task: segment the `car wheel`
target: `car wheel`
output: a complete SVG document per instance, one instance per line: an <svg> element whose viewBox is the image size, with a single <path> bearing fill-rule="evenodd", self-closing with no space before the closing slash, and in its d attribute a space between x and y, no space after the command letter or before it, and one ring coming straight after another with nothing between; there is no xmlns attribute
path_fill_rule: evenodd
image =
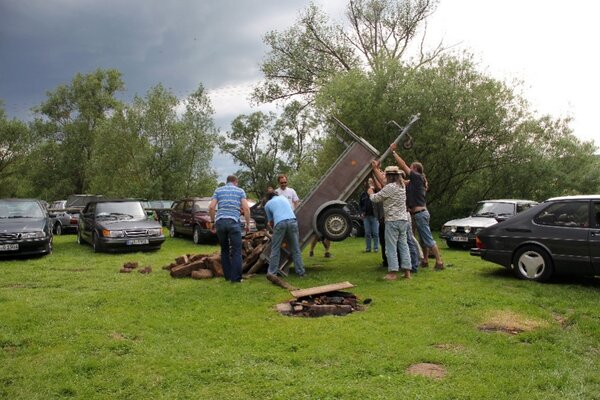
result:
<svg viewBox="0 0 600 400"><path fill-rule="evenodd" d="M54 230L56 235L60 235L59 236L63 234L63 231L62 224L57 222L55 225Z"/></svg>
<svg viewBox="0 0 600 400"><path fill-rule="evenodd" d="M92 244L94 252L100 252L101 250L101 245L98 236L96 232L94 232L92 238Z"/></svg>
<svg viewBox="0 0 600 400"><path fill-rule="evenodd" d="M195 225L193 231L193 240L194 244L200 244L200 230L199 226Z"/></svg>
<svg viewBox="0 0 600 400"><path fill-rule="evenodd" d="M541 282L547 281L551 277L553 270L552 260L549 254L539 246L528 245L521 248L516 252L513 261L513 265L516 276L522 279L531 280Z"/></svg>
<svg viewBox="0 0 600 400"><path fill-rule="evenodd" d="M172 222L169 227L169 236L172 238L176 237L177 235L174 224Z"/></svg>
<svg viewBox="0 0 600 400"><path fill-rule="evenodd" d="M352 222L348 213L340 208L330 208L322 213L319 217L317 226L320 232L322 232L324 238L334 241L341 241L348 237L352 230Z"/></svg>

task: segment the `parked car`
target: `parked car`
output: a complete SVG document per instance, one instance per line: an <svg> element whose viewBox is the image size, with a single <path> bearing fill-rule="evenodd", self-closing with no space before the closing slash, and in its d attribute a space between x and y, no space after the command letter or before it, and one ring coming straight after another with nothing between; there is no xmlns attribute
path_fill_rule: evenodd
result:
<svg viewBox="0 0 600 400"><path fill-rule="evenodd" d="M50 218L40 201L32 199L0 199L0 255L7 256L37 254L50 254L52 251L52 231Z"/></svg>
<svg viewBox="0 0 600 400"><path fill-rule="evenodd" d="M170 214L172 209L173 201L171 200L150 200L149 203L150 207L154 210L159 220L164 227L168 226Z"/></svg>
<svg viewBox="0 0 600 400"><path fill-rule="evenodd" d="M106 250L128 250L132 251L143 250L156 250L160 248L165 239L159 222L148 219L141 202L134 200L95 200L87 203L80 216L77 238L78 243L82 244L86 242L91 244L95 252Z"/></svg>
<svg viewBox="0 0 600 400"><path fill-rule="evenodd" d="M248 200L251 214L251 218L255 221L255 223L257 230L267 229L267 220L266 211L264 210L264 206L261 201L256 202Z"/></svg>
<svg viewBox="0 0 600 400"><path fill-rule="evenodd" d="M584 195L552 198L505 221L482 230L477 237L477 247L471 250L471 255L479 256L484 260L499 264L513 271L518 278L536 281L546 281L555 274L592 275L600 275L600 195Z"/></svg>
<svg viewBox="0 0 600 400"><path fill-rule="evenodd" d="M448 221L442 226L441 231L440 238L445 239L449 248L464 248L466 249L474 247L477 234L483 229L505 220L539 203L529 200L503 199L505 200L487 200L478 202L475 208L469 217Z"/></svg>
<svg viewBox="0 0 600 400"><path fill-rule="evenodd" d="M78 227L79 213L71 212L66 209L67 200L59 200L52 203L49 207L51 217L52 229L54 234L61 235L68 232L76 232Z"/></svg>
<svg viewBox="0 0 600 400"><path fill-rule="evenodd" d="M169 232L171 237L182 236L191 236L194 243L198 244L204 242L215 242L218 240L216 234L211 231L212 227L208 210L211 199L210 197L195 197L175 201L171 213L169 225ZM256 222L251 217L250 222L250 232L257 232ZM244 218L241 218L242 230L245 226Z"/></svg>

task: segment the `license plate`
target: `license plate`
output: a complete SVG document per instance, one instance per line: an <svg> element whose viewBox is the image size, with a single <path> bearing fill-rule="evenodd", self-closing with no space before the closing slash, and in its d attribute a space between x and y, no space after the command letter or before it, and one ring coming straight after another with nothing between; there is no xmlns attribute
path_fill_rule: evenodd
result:
<svg viewBox="0 0 600 400"><path fill-rule="evenodd" d="M452 238L452 241L459 242L468 242L468 237L460 236L456 236Z"/></svg>
<svg viewBox="0 0 600 400"><path fill-rule="evenodd" d="M0 245L0 251L11 251L18 250L19 248L19 244L3 244L5 245Z"/></svg>
<svg viewBox="0 0 600 400"><path fill-rule="evenodd" d="M128 240L127 242L127 245L140 245L149 244L149 240L147 239L136 239L132 240Z"/></svg>

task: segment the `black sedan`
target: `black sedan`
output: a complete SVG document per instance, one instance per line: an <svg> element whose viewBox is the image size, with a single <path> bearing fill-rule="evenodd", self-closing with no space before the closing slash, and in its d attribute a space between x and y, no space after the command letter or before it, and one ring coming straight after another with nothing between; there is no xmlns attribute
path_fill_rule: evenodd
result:
<svg viewBox="0 0 600 400"><path fill-rule="evenodd" d="M148 250L155 250L160 248L165 239L160 222L149 220L140 201L128 200L99 200L88 203L82 212L79 221L77 240L80 244L87 242L91 244L95 252L106 250L123 250L127 251Z"/></svg>
<svg viewBox="0 0 600 400"><path fill-rule="evenodd" d="M9 256L39 254L50 254L52 250L52 231L50 219L45 209L38 200L28 199L0 199L0 256Z"/></svg>
<svg viewBox="0 0 600 400"><path fill-rule="evenodd" d="M471 250L471 254L501 265L513 271L519 278L537 281L547 281L552 275L600 275L600 195L584 195L552 198L515 216L510 219L487 228L478 234L476 243L478 247Z"/></svg>

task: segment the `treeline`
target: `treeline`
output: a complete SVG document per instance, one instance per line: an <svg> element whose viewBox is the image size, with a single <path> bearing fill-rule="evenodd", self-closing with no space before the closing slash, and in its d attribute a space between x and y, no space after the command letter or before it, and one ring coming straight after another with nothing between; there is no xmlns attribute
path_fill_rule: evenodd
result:
<svg viewBox="0 0 600 400"><path fill-rule="evenodd" d="M185 99L179 99L159 84L148 91L144 97L136 96L130 105L116 99L116 94L125 88L119 70L99 70L88 74L77 74L69 85L62 85L47 94L47 100L34 109L36 118L30 122L7 119L4 109L0 111L0 197L34 197L49 200L60 199L74 193L94 193L117 197L135 197L153 199L173 199L188 195L209 195L216 185L216 176L210 165L218 134L212 118L213 109L202 85Z"/></svg>

